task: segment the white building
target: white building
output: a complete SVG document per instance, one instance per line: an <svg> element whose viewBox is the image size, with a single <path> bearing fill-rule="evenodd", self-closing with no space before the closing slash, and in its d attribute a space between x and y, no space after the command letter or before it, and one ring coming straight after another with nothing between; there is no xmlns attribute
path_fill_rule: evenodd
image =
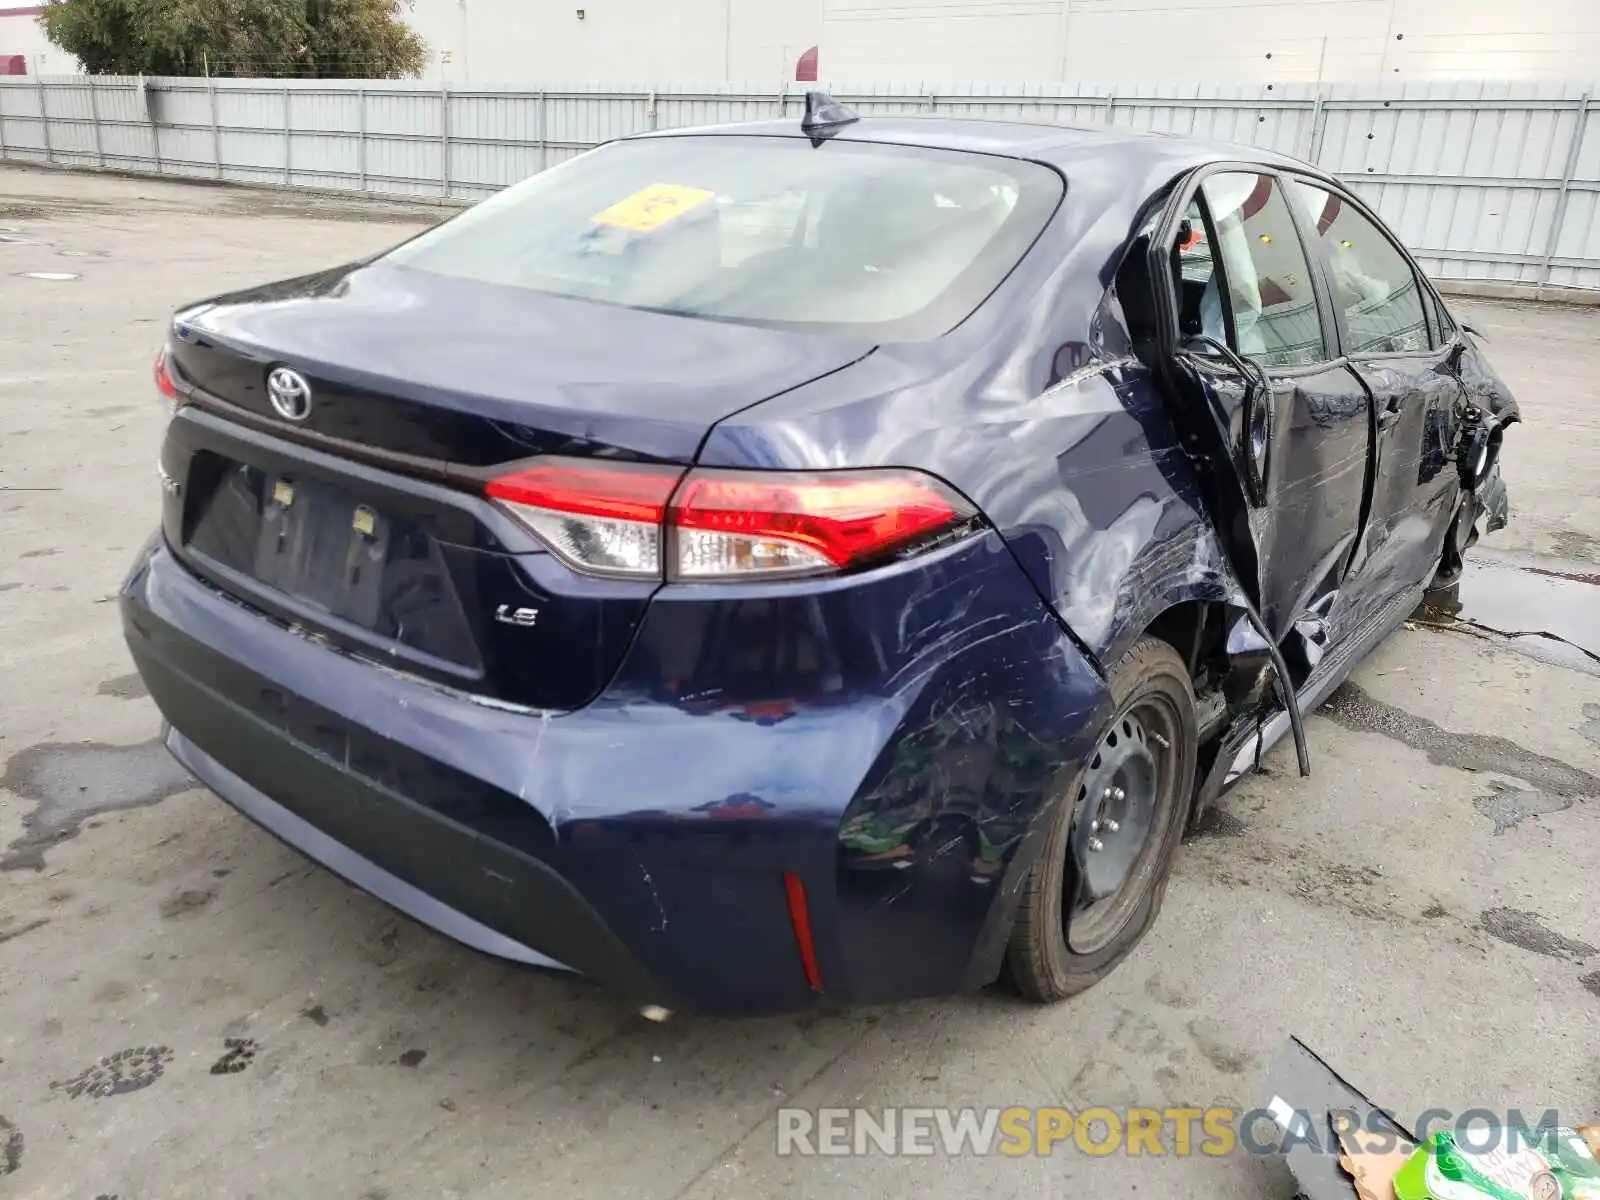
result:
<svg viewBox="0 0 1600 1200"><path fill-rule="evenodd" d="M429 80L463 85L659 84L732 82L763 87L795 79L798 57L818 46L821 78L840 84L1047 81L1244 83L1445 79L1600 79L1600 0L407 0L408 18L430 44Z"/></svg>
<svg viewBox="0 0 1600 1200"><path fill-rule="evenodd" d="M75 57L64 52L48 41L38 20L41 5L34 0L0 0L0 75L51 75L76 73L80 66Z"/></svg>
<svg viewBox="0 0 1600 1200"><path fill-rule="evenodd" d="M1242 83L1341 81L1412 81L1450 78L1587 80L1600 78L1600 0L826 0L821 45L822 75L828 80L932 82L1001 81L1187 82Z"/></svg>
<svg viewBox="0 0 1600 1200"><path fill-rule="evenodd" d="M765 90L796 80L807 51L819 51L821 79L843 85L1066 81L1116 83L1408 82L1446 78L1600 80L1600 0L402 0L406 18L430 45L424 80L459 87L662 86L727 82ZM39 0L0 0L0 73L59 74L77 70L77 62L47 42L37 20Z"/></svg>
<svg viewBox="0 0 1600 1200"><path fill-rule="evenodd" d="M408 20L429 43L430 59L424 79L461 86L516 85L526 87L735 82L773 90L796 77L801 55L818 45L823 25L823 0L405 0Z"/></svg>

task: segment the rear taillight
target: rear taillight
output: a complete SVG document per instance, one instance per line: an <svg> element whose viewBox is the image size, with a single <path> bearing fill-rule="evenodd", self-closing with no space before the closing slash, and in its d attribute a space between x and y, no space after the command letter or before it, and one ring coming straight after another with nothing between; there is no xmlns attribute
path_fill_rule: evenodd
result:
<svg viewBox="0 0 1600 1200"><path fill-rule="evenodd" d="M704 470L691 473L673 501L669 519L677 543L676 575L685 579L718 578L767 573L811 573L850 568L945 530L973 516L970 507L933 478L909 471L873 471L796 474Z"/></svg>
<svg viewBox="0 0 1600 1200"><path fill-rule="evenodd" d="M493 480L485 489L572 566L595 574L656 579L662 576L662 536L665 508L682 474L682 468L629 464L596 463L583 460L551 459L525 470Z"/></svg>
<svg viewBox="0 0 1600 1200"><path fill-rule="evenodd" d="M173 377L168 360L168 350L164 345L157 353L153 366L153 373L155 385L159 394L168 405L175 408L180 400L180 394Z"/></svg>
<svg viewBox="0 0 1600 1200"><path fill-rule="evenodd" d="M977 513L965 500L934 478L908 469L800 473L702 470L551 458L531 468L492 481L486 490L572 566L595 574L690 581L825 574L862 566L912 549L971 524Z"/></svg>

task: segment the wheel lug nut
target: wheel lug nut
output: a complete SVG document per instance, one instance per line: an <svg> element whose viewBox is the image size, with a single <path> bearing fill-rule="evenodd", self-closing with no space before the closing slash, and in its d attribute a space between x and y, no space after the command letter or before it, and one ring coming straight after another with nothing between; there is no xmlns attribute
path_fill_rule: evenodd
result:
<svg viewBox="0 0 1600 1200"><path fill-rule="evenodd" d="M1104 828L1110 833L1114 834L1120 831L1120 826L1118 822L1114 820L1108 820L1104 822Z"/></svg>
<svg viewBox="0 0 1600 1200"><path fill-rule="evenodd" d="M1112 790L1112 798L1117 801L1120 802L1125 799L1126 794L1123 788L1117 787Z"/></svg>
<svg viewBox="0 0 1600 1200"><path fill-rule="evenodd" d="M1097 837L1090 839L1088 846L1089 852L1100 852L1104 847L1104 843Z"/></svg>
<svg viewBox="0 0 1600 1200"><path fill-rule="evenodd" d="M1094 819L1091 824L1091 831L1097 833L1102 829L1102 822L1098 819Z"/></svg>

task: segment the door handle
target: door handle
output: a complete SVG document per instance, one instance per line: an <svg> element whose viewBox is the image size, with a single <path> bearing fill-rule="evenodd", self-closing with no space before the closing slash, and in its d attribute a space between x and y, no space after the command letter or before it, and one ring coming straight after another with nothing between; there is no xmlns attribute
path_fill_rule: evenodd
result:
<svg viewBox="0 0 1600 1200"><path fill-rule="evenodd" d="M1392 395L1386 402L1378 418L1378 425L1380 430L1388 429L1398 422L1403 412L1402 398Z"/></svg>

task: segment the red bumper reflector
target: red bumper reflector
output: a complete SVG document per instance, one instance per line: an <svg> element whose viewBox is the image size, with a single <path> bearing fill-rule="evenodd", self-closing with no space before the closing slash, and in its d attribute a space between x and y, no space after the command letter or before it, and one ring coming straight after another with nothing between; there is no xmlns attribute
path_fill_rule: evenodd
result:
<svg viewBox="0 0 1600 1200"><path fill-rule="evenodd" d="M801 879L795 874L786 872L783 877L789 912L803 969L809 986L816 991L822 991L822 981L816 954L804 885Z"/></svg>

